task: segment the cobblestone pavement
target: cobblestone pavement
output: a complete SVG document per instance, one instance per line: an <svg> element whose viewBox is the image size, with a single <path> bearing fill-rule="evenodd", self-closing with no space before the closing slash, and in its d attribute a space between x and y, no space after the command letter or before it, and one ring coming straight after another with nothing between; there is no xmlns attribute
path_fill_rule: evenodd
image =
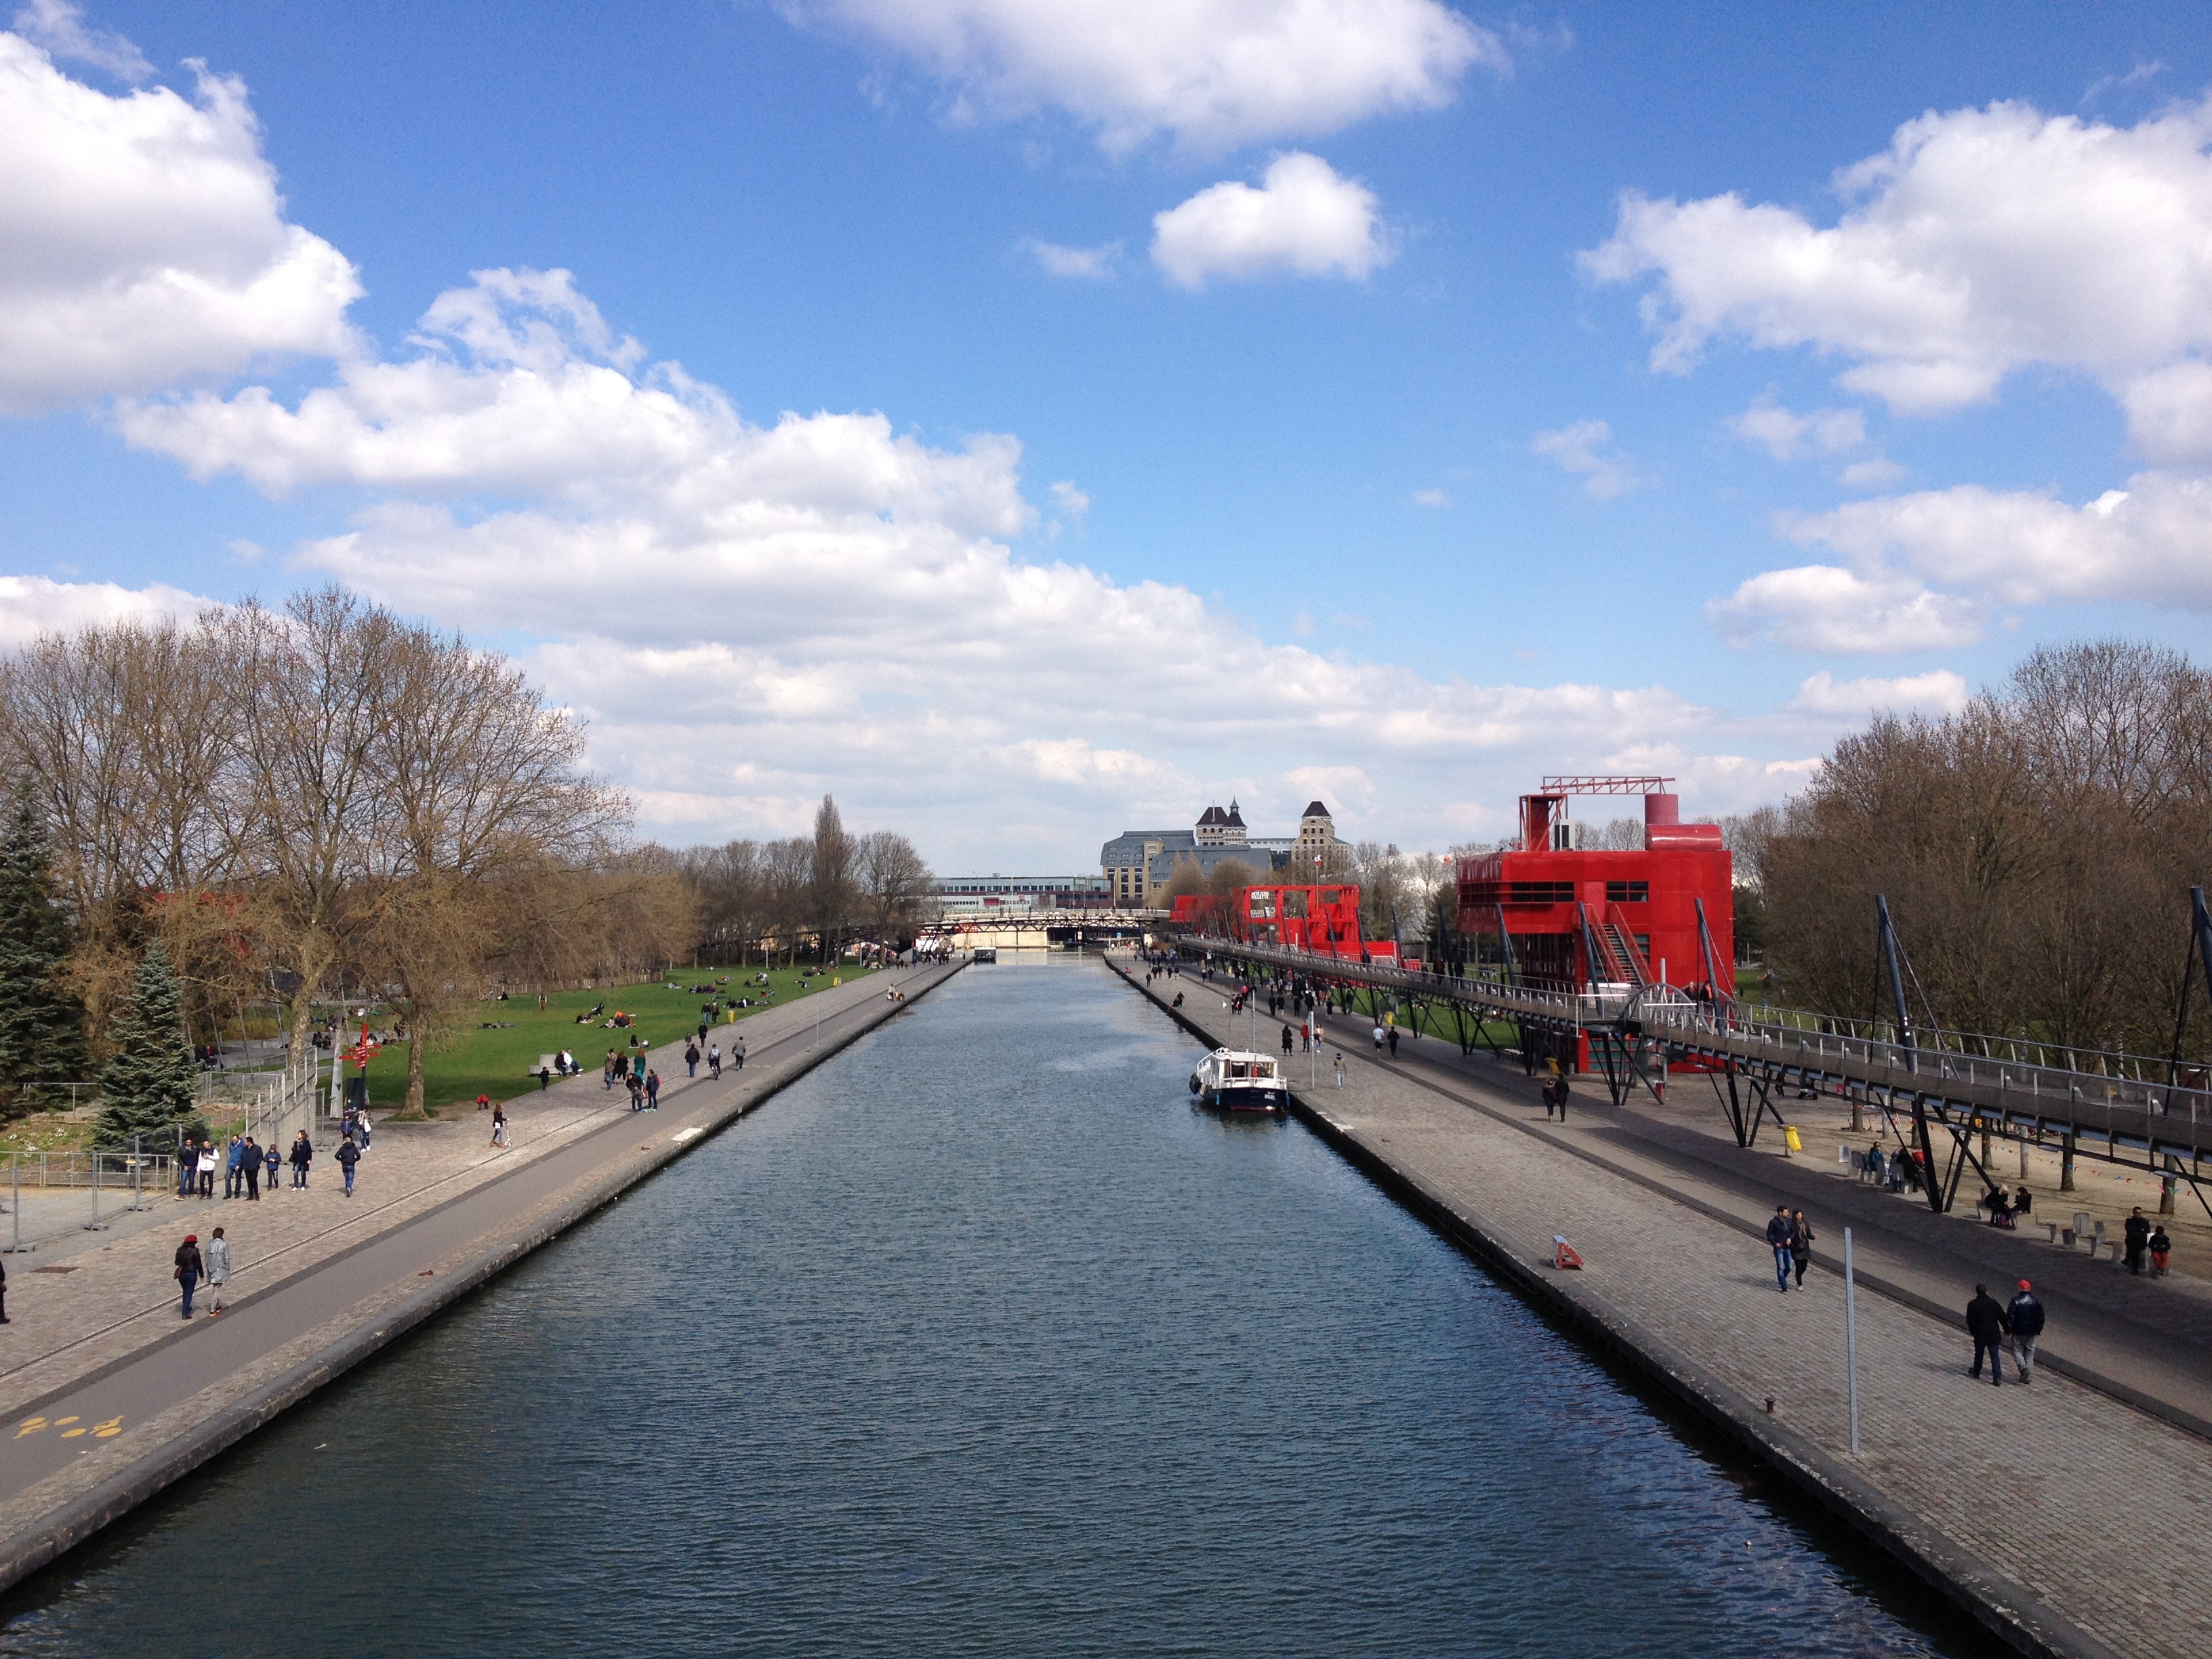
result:
<svg viewBox="0 0 2212 1659"><path fill-rule="evenodd" d="M1347 1043L1344 1086L1333 1086L1330 1048L1310 1097L1321 1112L1387 1161L1440 1190L1528 1255L1549 1259L1554 1236L1568 1237L1588 1264L1571 1288L1641 1322L1757 1409L1771 1395L1777 1419L2083 1632L2122 1654L2176 1656L2212 1652L2212 1576L2203 1571L2203 1540L2212 1534L2212 1444L2045 1370L2030 1387L1969 1381L1965 1334L1893 1299L1862 1290L1857 1307L1862 1455L1850 1456L1841 1280L1814 1273L1804 1291L1778 1293L1770 1252L1726 1222L1658 1196L1647 1186L1419 1085L1396 1065ZM1242 1047L1247 1021L1229 1019L1218 993L1185 976L1186 1016ZM1526 1111L1526 1103L1498 1093L1500 1109ZM1306 1066L1294 1057L1294 1087Z"/></svg>
<svg viewBox="0 0 2212 1659"><path fill-rule="evenodd" d="M597 1071L507 1099L511 1146L489 1147L489 1111L470 1112L421 1124L380 1123L357 1171L356 1197L346 1197L331 1129L316 1134L317 1156L306 1191L292 1189L288 1165L278 1189L258 1200L178 1200L169 1194L133 1231L66 1236L65 1248L6 1257L9 1325L0 1330L0 1419L19 1415L27 1404L169 1335L180 1325L172 1273L173 1252L187 1231L206 1242L214 1225L224 1225L235 1266L228 1298L235 1300L314 1266L574 1141L629 1111L625 1093L605 1091ZM751 1051L811 1026L817 1013L882 996L883 975L862 975L855 981L751 1015L723 1032L741 1031ZM657 1063L664 1074L664 1120L689 1086L678 1048Z"/></svg>

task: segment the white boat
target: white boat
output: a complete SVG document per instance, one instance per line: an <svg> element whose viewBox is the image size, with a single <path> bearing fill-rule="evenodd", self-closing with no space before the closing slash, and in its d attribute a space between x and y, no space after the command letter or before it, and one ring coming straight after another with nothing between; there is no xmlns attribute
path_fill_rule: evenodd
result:
<svg viewBox="0 0 2212 1659"><path fill-rule="evenodd" d="M1261 1053L1221 1048L1216 1049L1200 1059L1189 1080L1190 1091L1206 1104L1238 1111L1276 1112L1286 1109L1290 1094L1277 1058Z"/></svg>

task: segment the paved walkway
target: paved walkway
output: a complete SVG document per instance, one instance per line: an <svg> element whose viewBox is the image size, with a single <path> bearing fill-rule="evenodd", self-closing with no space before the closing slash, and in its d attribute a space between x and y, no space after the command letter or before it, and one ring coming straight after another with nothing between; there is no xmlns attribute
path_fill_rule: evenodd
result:
<svg viewBox="0 0 2212 1659"><path fill-rule="evenodd" d="M212 1224L225 1224L236 1259L228 1312L180 1322L170 1267L180 1228L115 1239L62 1262L65 1273L38 1273L35 1257L16 1257L9 1287L12 1323L0 1336L0 1422L13 1424L0 1448L0 1540L22 1540L53 1515L347 1334L386 1317L434 1282L557 1213L628 1164L647 1165L764 1097L829 1050L889 1013L888 988L918 994L950 969L878 971L741 1022L750 1054L745 1071L685 1080L678 1058L656 1114L632 1114L626 1096L604 1092L596 1073L509 1102L514 1146L491 1149L488 1112L422 1125L379 1125L349 1200L325 1146L307 1192L284 1188L256 1203L217 1199L176 1207L204 1241Z"/></svg>
<svg viewBox="0 0 2212 1659"><path fill-rule="evenodd" d="M1939 1292L1942 1305L1964 1310L1978 1250L2039 1252L2033 1276L2053 1285L2055 1346L2099 1292L2119 1309L2106 1335L2142 1328L2134 1302L2168 1293L2174 1281L2148 1285L2020 1238L1942 1218L1762 1152L1742 1161L1760 1180L1723 1181L1695 1130L1669 1135L1624 1115L1577 1112L1565 1130L1547 1128L1532 1085L1516 1072L1484 1074L1446 1046L1426 1040L1394 1062L1346 1043L1344 1087L1332 1085L1331 1048L1322 1055L1319 1088L1304 1089L1305 1056L1294 1056L1292 1083L1348 1139L1440 1194L1526 1259L1547 1261L1555 1234L1571 1239L1588 1267L1560 1281L1572 1297L1653 1331L1733 1395L1732 1413L1759 1418L1771 1397L1777 1427L1802 1439L2053 1618L2059 1650L2184 1656L2212 1651L2212 1577L2203 1571L2203 1540L2212 1536L2212 1443L2045 1368L2030 1388L1968 1381L1969 1347L1956 1316L1935 1318L1906 1302L1863 1290L1857 1304L1863 1452L1850 1456L1840 1278L1816 1273L1803 1292L1777 1293L1770 1252L1737 1224L1806 1192L1832 1216L1869 1206L1890 1226L1869 1228L1882 1265ZM1219 992L1186 975L1167 984L1186 994L1184 1014L1224 1041L1244 1045L1248 1021L1226 1015ZM2134 1346L2118 1338L2094 1355L2134 1382L2171 1390L2180 1377L2135 1367ZM1823 1227L1823 1256L1840 1255L1840 1224ZM1948 1257L1910 1254L1923 1236Z"/></svg>

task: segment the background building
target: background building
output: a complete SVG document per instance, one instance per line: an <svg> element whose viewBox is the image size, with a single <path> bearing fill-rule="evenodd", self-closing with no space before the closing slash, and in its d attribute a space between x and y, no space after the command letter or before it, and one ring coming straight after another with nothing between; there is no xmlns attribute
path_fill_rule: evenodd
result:
<svg viewBox="0 0 2212 1659"><path fill-rule="evenodd" d="M1336 846L1333 823L1325 805L1316 799L1307 806L1296 836L1261 837L1251 836L1234 799L1227 809L1210 805L1190 830L1127 830L1103 845L1101 855L1101 875L1118 902L1145 908L1160 908L1158 896L1180 865L1194 863L1202 876L1210 877L1219 865L1232 859L1243 862L1261 875L1285 869L1303 854L1302 869L1310 874L1311 857Z"/></svg>

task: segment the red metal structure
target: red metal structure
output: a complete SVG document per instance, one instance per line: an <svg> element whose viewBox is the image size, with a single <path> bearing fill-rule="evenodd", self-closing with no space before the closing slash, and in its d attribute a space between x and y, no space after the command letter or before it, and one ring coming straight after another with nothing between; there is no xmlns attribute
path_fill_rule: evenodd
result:
<svg viewBox="0 0 2212 1659"><path fill-rule="evenodd" d="M1733 994L1732 861L1716 824L1680 823L1678 797L1663 790L1668 777L1546 777L1541 790L1520 799L1520 848L1462 858L1458 866L1458 930L1463 936L1495 941L1486 952L1529 983L1564 989L1656 984L1706 988L1717 998ZM1642 795L1644 843L1640 849L1601 850L1578 848L1566 805L1572 795Z"/></svg>
<svg viewBox="0 0 2212 1659"><path fill-rule="evenodd" d="M1395 963L1395 944L1361 939L1360 888L1350 884L1324 884L1311 885L1257 885L1242 889L1227 897L1187 894L1176 898L1170 924L1172 930L1218 937L1241 943L1277 945L1347 960Z"/></svg>

